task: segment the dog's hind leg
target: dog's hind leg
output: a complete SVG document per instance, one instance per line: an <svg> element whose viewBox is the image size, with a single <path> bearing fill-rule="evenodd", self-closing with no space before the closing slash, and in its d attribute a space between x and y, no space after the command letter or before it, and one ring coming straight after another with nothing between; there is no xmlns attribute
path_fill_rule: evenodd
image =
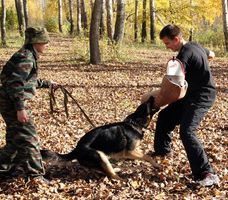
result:
<svg viewBox="0 0 228 200"><path fill-rule="evenodd" d="M129 159L134 159L143 160L148 162L152 164L153 167L160 169L162 167L153 160L155 159L153 159L149 156L144 154L141 150L136 150L136 149L132 151L126 151L125 153L125 157Z"/></svg>
<svg viewBox="0 0 228 200"><path fill-rule="evenodd" d="M97 151L97 152L100 156L101 160L102 160L101 167L106 174L112 178L121 180L121 178L117 175L110 162L109 161L108 157L101 151Z"/></svg>

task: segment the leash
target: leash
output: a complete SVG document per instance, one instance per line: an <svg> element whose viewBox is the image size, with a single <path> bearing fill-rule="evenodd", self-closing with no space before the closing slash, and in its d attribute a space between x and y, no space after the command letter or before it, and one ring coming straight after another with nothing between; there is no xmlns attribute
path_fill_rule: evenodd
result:
<svg viewBox="0 0 228 200"><path fill-rule="evenodd" d="M69 113L67 105L69 101L68 102L68 98L69 96L78 107L85 117L92 127L94 128L96 127L82 108L78 102L72 95L68 90L61 85L58 85L60 86L56 89L55 90L52 86L50 89L49 95L50 99L50 105L51 113L55 112L54 111L54 105L53 107L54 103L56 106L56 99L54 94L57 89L60 88L64 96L64 107L67 118L69 118Z"/></svg>

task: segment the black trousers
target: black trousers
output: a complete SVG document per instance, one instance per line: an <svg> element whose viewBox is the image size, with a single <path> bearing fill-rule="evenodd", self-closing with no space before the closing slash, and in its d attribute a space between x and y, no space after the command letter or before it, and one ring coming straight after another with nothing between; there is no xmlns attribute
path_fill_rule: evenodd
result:
<svg viewBox="0 0 228 200"><path fill-rule="evenodd" d="M196 131L199 126L201 121L211 106L206 107L204 106L195 105L191 103L185 102L184 100L180 100L176 102L171 104L159 112L156 128L154 142L154 148L156 153L162 155L170 152L171 148L170 144L172 139L172 132L176 125L180 125L180 137L182 141L187 154L188 160L189 160L192 173L195 179L199 179L204 173L211 172L213 173L213 170L209 162L206 154L204 150L202 145L196 135Z"/></svg>

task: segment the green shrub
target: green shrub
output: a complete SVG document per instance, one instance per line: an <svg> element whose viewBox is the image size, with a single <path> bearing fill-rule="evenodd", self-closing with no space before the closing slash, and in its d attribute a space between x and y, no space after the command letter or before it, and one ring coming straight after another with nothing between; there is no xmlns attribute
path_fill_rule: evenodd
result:
<svg viewBox="0 0 228 200"><path fill-rule="evenodd" d="M10 8L6 10L6 29L9 30L15 30L17 26L18 22L17 15L12 8Z"/></svg>
<svg viewBox="0 0 228 200"><path fill-rule="evenodd" d="M55 18L48 18L50 19L45 19L44 22L44 24L48 32L58 32L58 20Z"/></svg>
<svg viewBox="0 0 228 200"><path fill-rule="evenodd" d="M18 21L17 20L17 16L16 11L15 13L12 7L11 7L7 9L6 10L6 29L9 30L15 30L17 26ZM2 9L1 7L0 10L0 20L2 16L1 17Z"/></svg>
<svg viewBox="0 0 228 200"><path fill-rule="evenodd" d="M198 33L197 37L196 35L196 40L201 44L209 46L223 46L224 44L224 35L222 27L221 27L216 30L209 30L202 32Z"/></svg>
<svg viewBox="0 0 228 200"><path fill-rule="evenodd" d="M76 38L75 36L74 43L74 55L77 60L79 60L87 62L89 61L89 38L77 36Z"/></svg>

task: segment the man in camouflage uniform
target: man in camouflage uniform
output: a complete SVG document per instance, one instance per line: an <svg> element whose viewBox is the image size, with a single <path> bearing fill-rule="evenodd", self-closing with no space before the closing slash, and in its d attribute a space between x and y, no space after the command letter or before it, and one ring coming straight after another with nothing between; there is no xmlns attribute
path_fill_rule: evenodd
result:
<svg viewBox="0 0 228 200"><path fill-rule="evenodd" d="M31 116L31 113L26 106L26 101L32 98L35 94L36 88L49 88L51 85L57 87L56 82L37 80L38 71L37 60L39 56L48 46L49 38L48 34L45 28L37 27L31 27L26 29L25 34L25 43L23 47L11 57L9 61L4 66L0 75L1 82L0 91L0 112L6 124L6 144L0 151L0 175L9 172L21 170L25 177L42 177L45 173L40 152L39 141Z"/></svg>

